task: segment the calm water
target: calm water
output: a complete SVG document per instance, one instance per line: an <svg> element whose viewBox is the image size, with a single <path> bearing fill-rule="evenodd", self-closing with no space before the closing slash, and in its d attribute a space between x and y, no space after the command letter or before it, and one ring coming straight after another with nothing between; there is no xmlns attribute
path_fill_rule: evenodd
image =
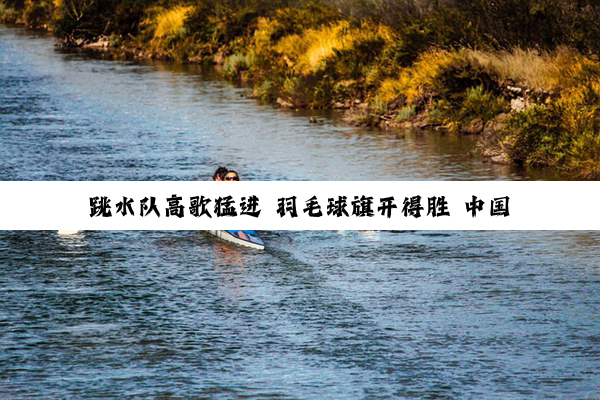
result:
<svg viewBox="0 0 600 400"><path fill-rule="evenodd" d="M0 233L0 393L16 397L34 395L56 398L75 396L193 396L313 398L410 397L537 397L589 398L598 396L600 379L600 269L598 265L600 233L431 233L397 232L366 233L302 232L263 233L270 250L261 253L229 246L197 232L90 232L81 237L61 238L52 232Z"/></svg>
<svg viewBox="0 0 600 400"><path fill-rule="evenodd" d="M535 170L526 171L488 163L468 155L473 149L473 138L435 133L392 133L345 126L334 118L321 118L322 124L310 124L308 113L274 109L246 98L247 89L235 87L193 66L184 67L165 63L141 63L95 59L83 54L55 51L52 39L0 27L0 127L0 180L185 180L208 179L220 163L237 170L247 180L423 180L554 179L555 175Z"/></svg>

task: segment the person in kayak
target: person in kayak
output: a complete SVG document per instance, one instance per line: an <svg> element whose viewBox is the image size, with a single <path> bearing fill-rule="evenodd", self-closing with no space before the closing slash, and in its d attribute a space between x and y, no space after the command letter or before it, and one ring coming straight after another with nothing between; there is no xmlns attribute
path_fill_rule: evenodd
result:
<svg viewBox="0 0 600 400"><path fill-rule="evenodd" d="M220 166L219 166L215 172L213 176L213 180L216 181L223 181L224 176L229 172L227 168Z"/></svg>
<svg viewBox="0 0 600 400"><path fill-rule="evenodd" d="M239 176L236 171L231 170L227 170L229 171L223 175L223 180L226 181L238 181L240 180Z"/></svg>

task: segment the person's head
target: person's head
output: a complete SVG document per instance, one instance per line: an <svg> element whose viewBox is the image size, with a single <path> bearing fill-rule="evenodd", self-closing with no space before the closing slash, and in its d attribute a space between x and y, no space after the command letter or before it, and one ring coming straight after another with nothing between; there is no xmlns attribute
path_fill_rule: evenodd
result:
<svg viewBox="0 0 600 400"><path fill-rule="evenodd" d="M224 176L227 174L228 170L227 168L220 166L219 166L215 172L213 176L213 180L218 181L223 181Z"/></svg>
<svg viewBox="0 0 600 400"><path fill-rule="evenodd" d="M226 181L238 181L240 180L239 176L236 171L230 170L224 175L223 180Z"/></svg>

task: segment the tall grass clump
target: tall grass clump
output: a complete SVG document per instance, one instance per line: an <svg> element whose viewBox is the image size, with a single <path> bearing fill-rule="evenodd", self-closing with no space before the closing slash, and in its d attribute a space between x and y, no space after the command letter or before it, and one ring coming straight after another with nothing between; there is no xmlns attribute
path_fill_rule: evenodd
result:
<svg viewBox="0 0 600 400"><path fill-rule="evenodd" d="M194 52L196 45L192 37L190 36L189 27L186 23L187 18L194 13L195 8L192 6L177 6L170 8L166 8L159 6L154 6L146 9L144 18L140 23L140 31L134 40L136 47L144 49L154 56L167 59L173 59L181 62L189 60L190 54Z"/></svg>
<svg viewBox="0 0 600 400"><path fill-rule="evenodd" d="M531 49L513 48L512 50L492 51L468 50L468 56L483 66L491 73L497 74L499 78L512 80L517 84L535 90L541 90L550 91L558 89L572 87L584 81L591 76L600 74L600 67L598 63L566 47L561 47L552 51L542 51Z"/></svg>
<svg viewBox="0 0 600 400"><path fill-rule="evenodd" d="M166 10L157 13L153 22L155 24L154 35L154 39L159 39L171 37L180 37L185 34L184 23L187 16L193 9L193 7L188 7L179 6Z"/></svg>
<svg viewBox="0 0 600 400"><path fill-rule="evenodd" d="M514 48L513 50L492 51L470 50L468 53L470 58L497 74L500 78L513 80L517 84L522 85L535 90L550 90L554 88L554 83L552 80L552 75L555 70L553 62L553 55L546 51L540 51L533 49Z"/></svg>

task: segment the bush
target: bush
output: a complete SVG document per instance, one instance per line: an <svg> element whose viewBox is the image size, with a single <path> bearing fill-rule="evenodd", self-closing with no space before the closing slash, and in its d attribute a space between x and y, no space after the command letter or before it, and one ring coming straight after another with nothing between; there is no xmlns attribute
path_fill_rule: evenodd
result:
<svg viewBox="0 0 600 400"><path fill-rule="evenodd" d="M42 1L36 2L27 0L23 15L24 21L27 27L35 29L47 27L49 23L52 18L53 13L54 5L51 1Z"/></svg>
<svg viewBox="0 0 600 400"><path fill-rule="evenodd" d="M17 8L10 4L0 0L0 23L15 23L21 18L22 14L22 9Z"/></svg>
<svg viewBox="0 0 600 400"><path fill-rule="evenodd" d="M600 178L600 79L594 79L564 93L560 99L546 106L536 106L515 115L511 118L509 132L504 140L506 146L512 159L517 162L529 165L552 166L575 172L581 177L590 178Z"/></svg>
<svg viewBox="0 0 600 400"><path fill-rule="evenodd" d="M226 59L223 68L223 72L225 76L231 79L239 79L242 71L248 71L254 63L252 54L248 55L240 54L239 53L231 56Z"/></svg>

